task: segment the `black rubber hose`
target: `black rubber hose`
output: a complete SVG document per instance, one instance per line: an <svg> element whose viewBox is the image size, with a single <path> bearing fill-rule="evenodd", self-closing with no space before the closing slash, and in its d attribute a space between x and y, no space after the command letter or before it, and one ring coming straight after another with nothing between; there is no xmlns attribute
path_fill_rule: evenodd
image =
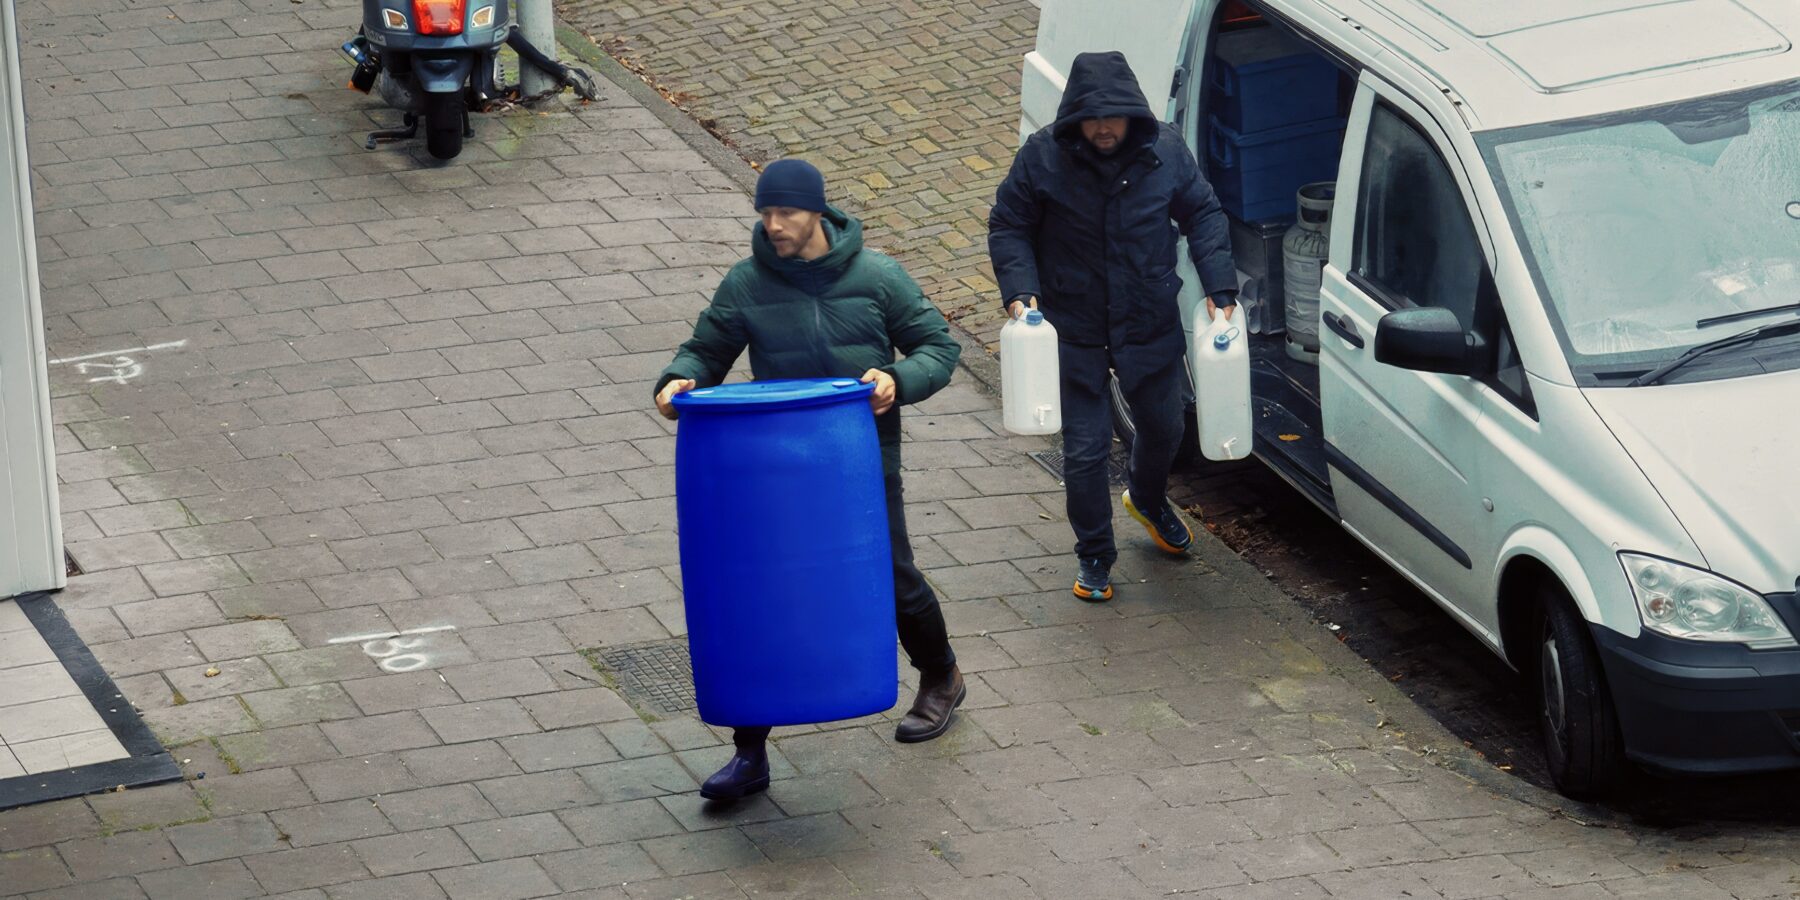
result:
<svg viewBox="0 0 1800 900"><path fill-rule="evenodd" d="M516 27L509 32L506 42L520 57L542 71L556 76L560 83L566 83L569 79L569 71L566 67L551 59L527 41Z"/></svg>
<svg viewBox="0 0 1800 900"><path fill-rule="evenodd" d="M480 55L477 60L473 79L475 98L479 104L485 104L492 100L496 89L494 74L494 69L497 53L490 52Z"/></svg>

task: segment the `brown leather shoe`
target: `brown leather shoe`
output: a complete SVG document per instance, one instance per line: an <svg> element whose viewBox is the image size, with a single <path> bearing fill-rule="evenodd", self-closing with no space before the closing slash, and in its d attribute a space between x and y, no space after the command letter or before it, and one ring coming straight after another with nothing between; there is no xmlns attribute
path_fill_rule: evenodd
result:
<svg viewBox="0 0 1800 900"><path fill-rule="evenodd" d="M953 724L953 710L965 700L967 691L959 669L953 666L948 673L934 676L922 674L920 690L911 709L896 728L895 738L898 742L909 743L929 741L943 735Z"/></svg>

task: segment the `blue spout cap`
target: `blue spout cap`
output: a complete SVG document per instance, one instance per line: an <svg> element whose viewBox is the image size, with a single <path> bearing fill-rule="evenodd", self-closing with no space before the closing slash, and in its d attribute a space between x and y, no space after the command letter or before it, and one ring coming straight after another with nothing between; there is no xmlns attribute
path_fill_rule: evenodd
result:
<svg viewBox="0 0 1800 900"><path fill-rule="evenodd" d="M1024 316L1024 322L1028 325L1034 325L1041 324L1044 319L1042 312L1036 309L1029 309Z"/></svg>

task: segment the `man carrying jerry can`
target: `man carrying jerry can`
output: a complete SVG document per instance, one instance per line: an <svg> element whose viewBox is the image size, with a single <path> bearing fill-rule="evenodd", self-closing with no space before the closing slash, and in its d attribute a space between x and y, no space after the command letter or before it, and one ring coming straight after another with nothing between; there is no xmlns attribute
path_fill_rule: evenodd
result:
<svg viewBox="0 0 1800 900"><path fill-rule="evenodd" d="M1074 59L1056 121L1024 142L999 190L990 217L989 251L1002 295L1012 318L1039 307L1058 335L1067 512L1075 534L1079 571L1072 590L1080 599L1097 602L1113 597L1110 570L1116 559L1106 465L1112 437L1109 376L1116 374L1137 426L1124 505L1162 551L1185 554L1193 539L1189 526L1165 498L1166 481L1184 430L1185 338L1178 305L1177 234L1185 235L1204 290L1209 318L1216 307L1231 315L1237 289L1227 216L1176 129L1157 121L1122 53L1082 53Z"/></svg>

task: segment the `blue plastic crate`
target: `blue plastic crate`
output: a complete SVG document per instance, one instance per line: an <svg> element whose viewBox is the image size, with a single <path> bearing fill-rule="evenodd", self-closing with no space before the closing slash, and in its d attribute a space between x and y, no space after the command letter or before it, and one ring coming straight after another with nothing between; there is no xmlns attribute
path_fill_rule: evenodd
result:
<svg viewBox="0 0 1800 900"><path fill-rule="evenodd" d="M1239 134L1250 134L1329 118L1339 114L1339 71L1333 63L1305 44L1271 27L1221 33L1211 68L1211 114Z"/></svg>
<svg viewBox="0 0 1800 900"><path fill-rule="evenodd" d="M1215 118L1210 123L1208 154L1208 176L1223 206L1233 216L1246 221L1292 219L1296 212L1296 193L1303 184L1336 179L1346 121L1334 117L1254 134L1240 134Z"/></svg>

